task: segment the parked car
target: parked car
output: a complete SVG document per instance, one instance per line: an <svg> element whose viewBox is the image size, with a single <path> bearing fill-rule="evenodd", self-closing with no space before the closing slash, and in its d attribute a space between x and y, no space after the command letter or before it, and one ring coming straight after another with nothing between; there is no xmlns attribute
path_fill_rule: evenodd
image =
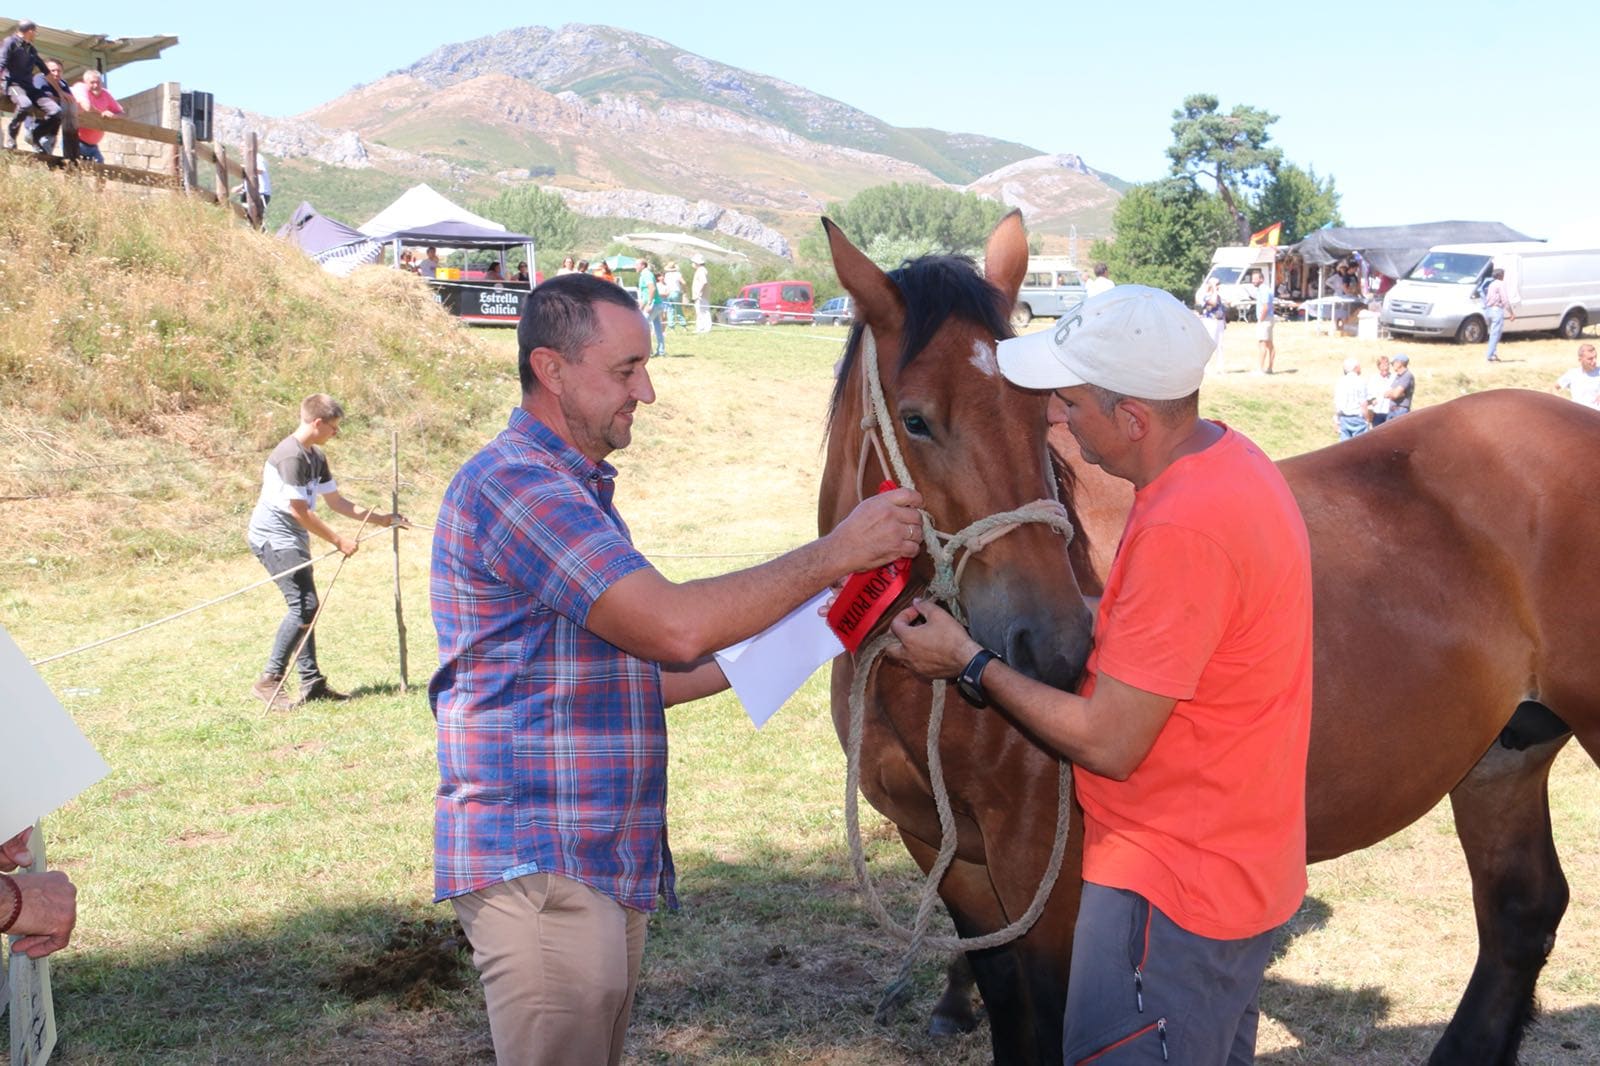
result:
<svg viewBox="0 0 1600 1066"><path fill-rule="evenodd" d="M722 323L730 325L743 325L760 324L766 322L766 316L755 299L735 298L728 301L716 316Z"/></svg>
<svg viewBox="0 0 1600 1066"><path fill-rule="evenodd" d="M813 288L810 282L789 280L772 282L759 282L744 286L740 293L740 298L754 300L765 313L766 321L772 323L786 322L793 323L811 322L814 309Z"/></svg>
<svg viewBox="0 0 1600 1066"><path fill-rule="evenodd" d="M812 322L817 325L853 325L855 313L853 297L848 296L840 296L828 300L818 308Z"/></svg>
<svg viewBox="0 0 1600 1066"><path fill-rule="evenodd" d="M1081 275L1068 258L1053 257L1030 257L1027 272L1016 300L1011 318L1013 326L1020 329L1025 326L1035 317L1058 317L1084 300L1086 291Z"/></svg>

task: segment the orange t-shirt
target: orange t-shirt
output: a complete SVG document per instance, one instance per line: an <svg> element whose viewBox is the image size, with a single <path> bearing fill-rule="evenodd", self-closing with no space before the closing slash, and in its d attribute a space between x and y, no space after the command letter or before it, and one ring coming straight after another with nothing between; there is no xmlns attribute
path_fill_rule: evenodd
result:
<svg viewBox="0 0 1600 1066"><path fill-rule="evenodd" d="M1305 777L1312 691L1311 579L1307 533L1295 500L1277 468L1251 441L1225 426L1222 438L1201 452L1182 457L1138 493L1101 600L1084 696L1102 672L1130 686L1179 700L1147 756L1124 783L1079 770L1076 789L1085 814L1084 878L1092 883L1139 892L1189 932L1219 940L1251 937L1281 924L1295 912L1306 891Z"/></svg>

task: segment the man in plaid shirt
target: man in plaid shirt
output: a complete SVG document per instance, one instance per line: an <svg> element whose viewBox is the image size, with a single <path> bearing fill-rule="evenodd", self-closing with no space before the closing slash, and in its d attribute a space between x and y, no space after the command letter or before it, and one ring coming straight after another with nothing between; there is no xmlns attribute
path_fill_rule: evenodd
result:
<svg viewBox="0 0 1600 1066"><path fill-rule="evenodd" d="M620 1062L647 923L659 895L675 906L665 822L667 745L664 707L720 692L728 685L710 653L766 629L837 579L920 551L919 495L901 489L866 500L833 532L766 565L680 585L666 580L637 552L612 500L616 470L604 459L629 443L636 407L651 402L649 325L624 289L576 272L542 283L527 298L517 336L522 399L505 430L462 467L448 488L436 523L430 593L440 647L440 666L428 689L437 724L441 783L436 798L435 855L436 899L450 899L470 939L483 983L497 1057L502 1064Z"/></svg>

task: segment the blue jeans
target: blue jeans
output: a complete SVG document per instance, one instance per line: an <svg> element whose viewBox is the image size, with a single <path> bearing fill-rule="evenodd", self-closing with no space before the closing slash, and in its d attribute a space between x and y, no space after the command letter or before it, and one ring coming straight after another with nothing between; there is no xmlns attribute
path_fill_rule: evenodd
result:
<svg viewBox="0 0 1600 1066"><path fill-rule="evenodd" d="M80 142L79 155L80 160L94 162L103 164L105 162L100 150L98 144L89 144Z"/></svg>
<svg viewBox="0 0 1600 1066"><path fill-rule="evenodd" d="M648 316L655 344L655 355L662 356L666 355L665 336L665 308L660 304L651 309Z"/></svg>
<svg viewBox="0 0 1600 1066"><path fill-rule="evenodd" d="M318 598L311 567L307 566L290 574L277 578L275 583L285 599L287 611L276 631L265 669L266 674L279 678L287 672L288 661L307 626L311 624L318 608ZM277 574L310 559L309 552L297 549L281 549L264 546L251 549L270 575ZM316 660L315 634L307 638L296 661L302 685L310 685L323 678Z"/></svg>
<svg viewBox="0 0 1600 1066"><path fill-rule="evenodd" d="M1360 415L1339 414L1337 420L1340 440L1346 440L1364 433L1368 431L1370 427L1368 422Z"/></svg>
<svg viewBox="0 0 1600 1066"><path fill-rule="evenodd" d="M1497 348L1503 333L1505 318L1505 309L1500 307L1492 307L1485 309L1488 322L1488 348L1485 359L1492 360L1497 359Z"/></svg>

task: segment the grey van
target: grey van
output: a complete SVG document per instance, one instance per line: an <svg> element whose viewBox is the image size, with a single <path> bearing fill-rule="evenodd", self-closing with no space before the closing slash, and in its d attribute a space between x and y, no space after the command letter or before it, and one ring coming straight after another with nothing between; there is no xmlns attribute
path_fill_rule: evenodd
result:
<svg viewBox="0 0 1600 1066"><path fill-rule="evenodd" d="M1080 272L1073 266L1043 266L1035 260L1030 260L1028 273L1024 277L1012 314L1012 325L1019 329L1026 325L1035 317L1059 317L1086 298L1086 288Z"/></svg>

